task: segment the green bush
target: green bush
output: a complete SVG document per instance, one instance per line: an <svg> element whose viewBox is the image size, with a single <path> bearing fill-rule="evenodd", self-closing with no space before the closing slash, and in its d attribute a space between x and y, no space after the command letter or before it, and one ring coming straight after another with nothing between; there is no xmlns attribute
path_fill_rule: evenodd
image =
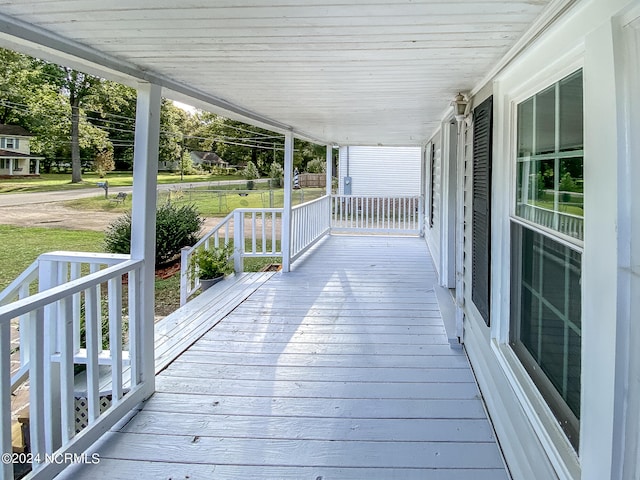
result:
<svg viewBox="0 0 640 480"><path fill-rule="evenodd" d="M325 173L326 171L326 162L321 159L317 158L312 160L307 163L306 171L309 173Z"/></svg>
<svg viewBox="0 0 640 480"><path fill-rule="evenodd" d="M156 250L155 261L156 265L160 265L172 259L179 254L183 247L192 245L197 242L199 233L204 220L200 217L195 205L185 205L179 206L167 203L158 208L156 216ZM127 212L112 223L108 228L105 234L104 247L107 252L130 254L131 232L131 214Z"/></svg>
<svg viewBox="0 0 640 480"><path fill-rule="evenodd" d="M272 180L271 181L271 187L280 187L281 183L281 178L283 177L284 173L283 167L279 163L275 162L271 164L269 171L269 176Z"/></svg>
<svg viewBox="0 0 640 480"><path fill-rule="evenodd" d="M242 174L242 176L248 180L252 180L260 178L260 175L256 165L251 161L249 161L246 166L243 170L241 174Z"/></svg>

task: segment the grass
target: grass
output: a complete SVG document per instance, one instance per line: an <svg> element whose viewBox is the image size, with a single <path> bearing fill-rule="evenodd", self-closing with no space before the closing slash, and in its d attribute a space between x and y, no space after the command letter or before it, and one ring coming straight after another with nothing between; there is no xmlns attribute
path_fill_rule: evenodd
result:
<svg viewBox="0 0 640 480"><path fill-rule="evenodd" d="M284 205L284 189L268 190L266 183L265 188L250 191L234 189L218 189L214 191L203 189L191 189L175 192L160 192L158 202L170 201L177 204L188 203L195 204L200 214L207 217L224 216L237 208L278 208ZM118 203L105 199L102 194L95 197L78 199L66 202L64 206L81 210L123 212L131 209L132 196L128 196L124 202ZM307 188L293 191L293 204L295 205L321 197L325 194L325 188Z"/></svg>
<svg viewBox="0 0 640 480"><path fill-rule="evenodd" d="M62 229L23 227L0 225L0 243L3 247L0 257L0 290L5 288L41 254L57 250L76 251L98 252L102 250L102 243L104 236L103 232L85 231L78 231Z"/></svg>
<svg viewBox="0 0 640 480"><path fill-rule="evenodd" d="M83 173L83 183L71 183L71 174L41 174L40 178L0 179L0 193L28 193L67 190L86 188L95 188L97 182L108 181L110 187L131 186L133 182L132 172L109 172L105 178L101 178L94 172ZM163 172L158 174L158 184L212 182L243 179L240 175L211 175L207 174L191 175L185 175L182 180L180 174Z"/></svg>
<svg viewBox="0 0 640 480"><path fill-rule="evenodd" d="M571 214L579 216L584 216L584 210L582 206L571 205L564 203L560 203L558 212ZM552 211L555 209L553 201L536 200L532 202L535 206L547 209Z"/></svg>
<svg viewBox="0 0 640 480"><path fill-rule="evenodd" d="M28 267L40 254L58 250L94 252L103 252L102 243L105 235L101 232L29 227L20 227L4 225L0 225L0 244L5 245L4 252L0 258L0 292L4 289ZM156 278L155 289L155 297L156 315L166 316L179 307L180 287L180 275L179 270L175 275L165 279ZM269 258L247 258L244 262L244 270L254 272L271 263L280 263L281 259L276 257ZM270 241L266 248L270 249Z"/></svg>

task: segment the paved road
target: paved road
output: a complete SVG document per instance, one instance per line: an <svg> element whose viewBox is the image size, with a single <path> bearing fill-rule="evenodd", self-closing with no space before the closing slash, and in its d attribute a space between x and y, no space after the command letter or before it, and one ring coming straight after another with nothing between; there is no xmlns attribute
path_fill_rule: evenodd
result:
<svg viewBox="0 0 640 480"><path fill-rule="evenodd" d="M7 206L13 206L67 201L82 198L91 197L104 194L104 192L101 188L95 187L92 188L34 193L14 193L0 194L0 207ZM246 180L222 180L224 181L202 182L189 182L170 184L164 184L158 185L158 190L166 190L180 188L188 188L193 185L199 187L208 186L213 189L219 186L226 185L241 185L246 183ZM133 186L127 186L125 187L109 187L109 194L121 192L132 193ZM269 179L262 179L255 182L265 182Z"/></svg>

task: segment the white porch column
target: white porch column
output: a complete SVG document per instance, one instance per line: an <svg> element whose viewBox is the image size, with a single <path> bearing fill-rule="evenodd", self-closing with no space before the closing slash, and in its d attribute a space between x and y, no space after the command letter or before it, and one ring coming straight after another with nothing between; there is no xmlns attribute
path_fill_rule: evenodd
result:
<svg viewBox="0 0 640 480"><path fill-rule="evenodd" d="M427 151L426 144L421 146L420 176L420 196L419 219L419 235L423 237L425 236L425 223L427 199L427 184L426 173L428 168L427 163Z"/></svg>
<svg viewBox="0 0 640 480"><path fill-rule="evenodd" d="M8 160L9 166L9 175L13 175L13 171L14 159L10 159Z"/></svg>
<svg viewBox="0 0 640 480"><path fill-rule="evenodd" d="M331 197L332 191L332 158L333 146L327 143L326 150L326 195Z"/></svg>
<svg viewBox="0 0 640 480"><path fill-rule="evenodd" d="M292 214L291 210L292 206L292 185L293 163L293 134L290 132L285 133L284 154L284 205L282 217L282 231L281 240L283 260L282 269L283 272L289 272L291 261L291 220Z"/></svg>
<svg viewBox="0 0 640 480"><path fill-rule="evenodd" d="M155 388L154 343L154 286L155 264L156 206L161 94L161 86L146 83L142 83L138 86L134 151L133 180L131 250L131 259L144 259L141 277L141 289L139 303L139 326L138 333L142 342L142 347L138 353L142 366L139 372L146 386L146 390L150 395Z"/></svg>
<svg viewBox="0 0 640 480"><path fill-rule="evenodd" d="M39 175L40 167L40 160L38 159L36 159L35 174L38 175Z"/></svg>

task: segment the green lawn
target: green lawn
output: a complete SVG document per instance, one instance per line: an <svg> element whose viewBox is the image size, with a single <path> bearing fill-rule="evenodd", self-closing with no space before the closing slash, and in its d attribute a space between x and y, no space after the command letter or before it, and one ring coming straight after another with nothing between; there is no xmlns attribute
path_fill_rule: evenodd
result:
<svg viewBox="0 0 640 480"><path fill-rule="evenodd" d="M94 252L102 252L103 233L84 230L80 231L57 229L0 225L0 243L4 246L3 253L0 257L0 292L4 289L28 267L40 254L58 250ZM156 278L155 291L156 314L164 316L172 312L179 306L180 289L180 276L179 271L171 277L164 279ZM280 262L280 258L252 258L245 260L244 265L245 271L258 271L267 264Z"/></svg>
<svg viewBox="0 0 640 480"><path fill-rule="evenodd" d="M177 204L190 203L194 204L201 215L208 217L225 216L236 208L272 208L282 207L284 203L284 189L269 190L266 183L263 188L250 191L234 189L218 189L214 191L203 189L187 189L180 192L159 192L158 202L170 201ZM65 206L81 210L124 212L131 209L131 195L122 203L118 203L105 199L102 194L95 197L79 199L65 202ZM293 191L293 204L295 205L321 197L325 194L325 188L307 188Z"/></svg>
<svg viewBox="0 0 640 480"><path fill-rule="evenodd" d="M579 216L584 216L584 210L582 206L560 203L558 211L562 213L566 213ZM547 201L537 200L532 203L536 206L550 210L554 210L554 201Z"/></svg>
<svg viewBox="0 0 640 480"><path fill-rule="evenodd" d="M0 290L4 289L42 253L60 250L75 251L98 252L102 251L102 243L104 236L103 232L85 231L77 231L61 229L22 227L0 225L0 243L3 247L3 252L0 256Z"/></svg>
<svg viewBox="0 0 640 480"><path fill-rule="evenodd" d="M96 183L107 180L110 186L131 186L133 182L132 172L109 172L105 178L99 178L97 174L93 172L83 173L83 183L71 184L71 174L41 174L40 178L6 179L0 180L0 193L43 192L47 191L68 190L83 188L96 187ZM180 174L168 173L160 173L157 178L159 184L179 183L214 182L224 180L234 180L243 179L240 175L217 176L208 174L196 175L185 175L182 180Z"/></svg>

